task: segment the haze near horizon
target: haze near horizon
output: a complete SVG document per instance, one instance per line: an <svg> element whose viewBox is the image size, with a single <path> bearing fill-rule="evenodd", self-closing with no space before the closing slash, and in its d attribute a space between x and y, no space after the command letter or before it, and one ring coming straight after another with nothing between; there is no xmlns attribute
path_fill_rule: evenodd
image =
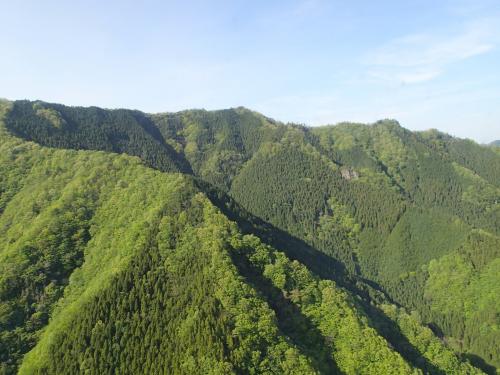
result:
<svg viewBox="0 0 500 375"><path fill-rule="evenodd" d="M453 135L486 143L500 138L499 114L500 71L500 3L489 0L431 1L427 0L407 2L387 1L376 2L358 1L346 3L317 0L233 2L231 1L143 2L140 6L130 1L91 2L76 1L69 3L53 1L43 2L3 3L0 37L4 59L0 59L0 95L9 99L37 99L71 105L134 108L148 112L176 111L191 108L215 109L242 106L253 109L278 120L316 125L332 124L343 121L369 122L392 117L411 130L435 128Z"/></svg>

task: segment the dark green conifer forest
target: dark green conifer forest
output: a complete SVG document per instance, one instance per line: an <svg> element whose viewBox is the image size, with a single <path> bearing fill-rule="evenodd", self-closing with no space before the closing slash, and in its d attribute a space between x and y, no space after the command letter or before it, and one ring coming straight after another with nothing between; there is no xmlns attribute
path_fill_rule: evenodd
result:
<svg viewBox="0 0 500 375"><path fill-rule="evenodd" d="M242 107L218 111L190 110L174 113L146 114L139 111L73 107L36 101L1 101L0 106L0 374L498 374L500 370L500 156L497 149L435 131L411 132L390 119L371 124L346 123L311 128L295 124L284 124Z"/></svg>

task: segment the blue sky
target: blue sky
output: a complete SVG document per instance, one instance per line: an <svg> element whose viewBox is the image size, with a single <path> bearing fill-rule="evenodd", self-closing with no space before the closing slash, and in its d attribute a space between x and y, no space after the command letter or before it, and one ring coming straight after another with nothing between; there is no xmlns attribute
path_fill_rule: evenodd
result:
<svg viewBox="0 0 500 375"><path fill-rule="evenodd" d="M264 1L14 1L0 0L0 97L11 99L37 99L74 105L134 108L149 112L173 111L190 108L213 109L244 106L279 120L316 125L348 121L372 122L382 118L395 118L405 127L416 130L436 128L454 135L486 142L500 138L500 0L328 1L324 0Z"/></svg>

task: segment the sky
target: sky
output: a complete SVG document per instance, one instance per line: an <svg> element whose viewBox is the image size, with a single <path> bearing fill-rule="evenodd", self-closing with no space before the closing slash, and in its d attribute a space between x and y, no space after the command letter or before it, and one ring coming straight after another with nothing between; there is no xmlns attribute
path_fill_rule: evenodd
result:
<svg viewBox="0 0 500 375"><path fill-rule="evenodd" d="M138 109L147 112L175 111L192 108L217 109L244 106L278 120L316 126L346 121L371 122L386 118L397 119L404 127L414 130L435 128L456 136L487 142L500 138L500 0L338 0L166 1L49 1L22 1L0 0L0 96L9 99L35 99L72 105Z"/></svg>

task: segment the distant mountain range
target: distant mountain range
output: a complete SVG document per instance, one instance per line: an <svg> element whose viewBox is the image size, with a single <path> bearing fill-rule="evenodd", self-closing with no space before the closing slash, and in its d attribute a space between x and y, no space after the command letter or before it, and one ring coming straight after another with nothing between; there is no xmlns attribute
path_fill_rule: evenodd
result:
<svg viewBox="0 0 500 375"><path fill-rule="evenodd" d="M149 114L131 110L73 107L36 101L0 101L0 374L112 374L116 373L139 374L496 374L500 359L500 153L469 140L458 139L434 130L413 133L391 119L368 124L347 123L313 128L282 123L242 107L218 111L190 110L174 113Z"/></svg>

